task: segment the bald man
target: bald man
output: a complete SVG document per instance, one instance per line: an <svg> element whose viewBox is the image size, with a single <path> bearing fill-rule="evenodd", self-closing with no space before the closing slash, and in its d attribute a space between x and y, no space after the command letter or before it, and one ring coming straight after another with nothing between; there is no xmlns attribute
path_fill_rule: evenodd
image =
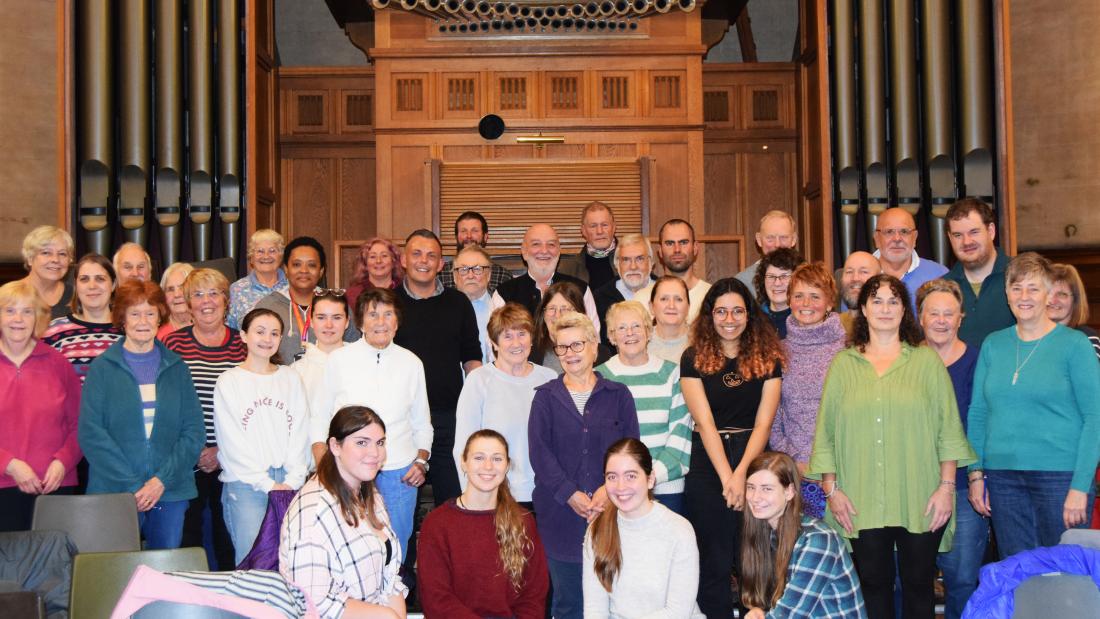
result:
<svg viewBox="0 0 1100 619"><path fill-rule="evenodd" d="M877 250L874 255L879 259L882 272L900 279L906 286L910 297L910 306L916 314L916 294L921 285L928 281L943 277L948 271L943 265L926 258L920 258L915 249L918 234L915 221L910 213L900 208L889 208L880 215L873 235Z"/></svg>
<svg viewBox="0 0 1100 619"><path fill-rule="evenodd" d="M524 306L535 316L543 295L551 284L564 281L572 282L582 291L586 313L591 320L597 333L600 331L600 322L593 294L587 283L582 280L558 271L560 256L560 242L556 230L548 224L534 224L526 231L521 246L521 255L528 269L525 274L502 283L493 294L492 299L494 309L508 302L515 302Z"/></svg>
<svg viewBox="0 0 1100 619"><path fill-rule="evenodd" d="M841 303L840 307L844 310L840 315L841 322L850 335L855 317L859 315L858 297L863 284L872 277L881 273L881 267L878 259L870 253L862 251L856 251L849 255L841 271L840 286Z"/></svg>
<svg viewBox="0 0 1100 619"><path fill-rule="evenodd" d="M145 281L152 281L152 267L151 258L141 245L133 242L125 242L115 253L112 260L119 284L132 280Z"/></svg>

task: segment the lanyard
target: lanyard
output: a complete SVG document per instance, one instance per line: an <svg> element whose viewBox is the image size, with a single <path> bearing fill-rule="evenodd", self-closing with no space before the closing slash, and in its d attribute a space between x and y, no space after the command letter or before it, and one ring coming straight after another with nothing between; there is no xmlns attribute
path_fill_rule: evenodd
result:
<svg viewBox="0 0 1100 619"><path fill-rule="evenodd" d="M308 341L307 333L310 328L311 322L311 318L309 308L304 311L291 298L291 311L298 328L301 340L303 343Z"/></svg>

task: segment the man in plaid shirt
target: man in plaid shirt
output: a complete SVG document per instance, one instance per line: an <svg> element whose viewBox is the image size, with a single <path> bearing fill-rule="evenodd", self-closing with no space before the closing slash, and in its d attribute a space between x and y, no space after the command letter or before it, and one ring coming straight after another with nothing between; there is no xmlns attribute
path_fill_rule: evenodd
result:
<svg viewBox="0 0 1100 619"><path fill-rule="evenodd" d="M480 213L473 211L466 211L459 215L454 225L457 248L456 252L468 245L476 244L484 248L487 243L489 230L487 221ZM502 265L492 262L488 286L488 291L491 295L500 284L513 278L513 276L509 270ZM444 265L440 272L439 277L445 287L456 288L452 260Z"/></svg>

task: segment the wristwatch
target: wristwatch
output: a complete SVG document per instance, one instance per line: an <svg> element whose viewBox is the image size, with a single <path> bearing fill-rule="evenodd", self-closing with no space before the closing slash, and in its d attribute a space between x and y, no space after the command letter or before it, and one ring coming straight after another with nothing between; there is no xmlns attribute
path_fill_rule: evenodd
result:
<svg viewBox="0 0 1100 619"><path fill-rule="evenodd" d="M430 466L427 460L418 457L414 461L415 464L419 464L423 469L424 473L427 474L430 469Z"/></svg>

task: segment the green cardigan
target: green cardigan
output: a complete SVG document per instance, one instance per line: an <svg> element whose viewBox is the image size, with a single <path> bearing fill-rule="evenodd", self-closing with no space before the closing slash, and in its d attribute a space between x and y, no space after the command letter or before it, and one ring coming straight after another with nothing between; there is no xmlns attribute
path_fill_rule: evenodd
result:
<svg viewBox="0 0 1100 619"><path fill-rule="evenodd" d="M156 409L152 436L146 439L141 398L136 380L123 358L123 340L113 345L90 364L82 394L78 433L80 445L90 465L88 494L135 492L152 477L157 477L166 487L160 501L188 500L197 496L193 471L204 442L203 414L188 368L181 358L156 341L155 346L160 350L160 363L156 380Z"/></svg>

